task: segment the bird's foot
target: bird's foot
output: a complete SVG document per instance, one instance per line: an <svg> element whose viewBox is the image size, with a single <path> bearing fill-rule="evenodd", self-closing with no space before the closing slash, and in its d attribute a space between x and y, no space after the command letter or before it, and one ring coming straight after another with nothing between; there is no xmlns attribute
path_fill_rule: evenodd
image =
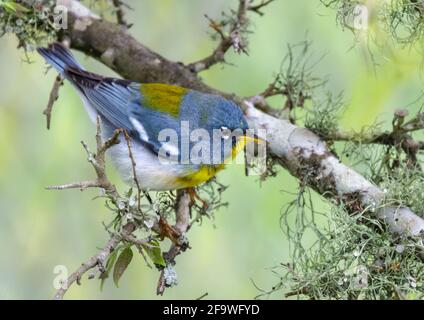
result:
<svg viewBox="0 0 424 320"><path fill-rule="evenodd" d="M209 208L209 204L198 195L194 187L187 189L190 197L190 202L189 204L190 208L194 206L196 204L196 200L197 200L201 203L202 207L202 208L205 212Z"/></svg>
<svg viewBox="0 0 424 320"><path fill-rule="evenodd" d="M169 239L175 244L180 246L180 242L181 234L176 228L169 224L163 216L160 216L159 221L160 232L159 235L163 241L164 237Z"/></svg>

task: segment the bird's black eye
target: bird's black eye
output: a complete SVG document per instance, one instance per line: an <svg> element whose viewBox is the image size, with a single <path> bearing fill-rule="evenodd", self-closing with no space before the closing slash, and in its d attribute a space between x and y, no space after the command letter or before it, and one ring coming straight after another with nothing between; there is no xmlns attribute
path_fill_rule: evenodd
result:
<svg viewBox="0 0 424 320"><path fill-rule="evenodd" d="M220 128L221 132L221 135L224 140L228 140L231 136L231 130L224 126Z"/></svg>

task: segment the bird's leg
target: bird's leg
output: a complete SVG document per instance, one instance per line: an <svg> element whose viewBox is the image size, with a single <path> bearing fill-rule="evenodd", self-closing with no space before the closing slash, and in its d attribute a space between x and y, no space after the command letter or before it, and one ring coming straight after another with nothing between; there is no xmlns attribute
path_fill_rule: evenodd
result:
<svg viewBox="0 0 424 320"><path fill-rule="evenodd" d="M189 203L190 208L194 205L195 205L197 199L202 205L202 208L206 211L209 207L208 203L199 196L196 191L194 187L192 187L187 189L190 197L190 205Z"/></svg>
<svg viewBox="0 0 424 320"><path fill-rule="evenodd" d="M161 215L160 214L159 221L160 232L159 234L162 240L166 237L167 238L171 240L174 244L179 245L179 240L181 236L180 232L166 221L166 219Z"/></svg>

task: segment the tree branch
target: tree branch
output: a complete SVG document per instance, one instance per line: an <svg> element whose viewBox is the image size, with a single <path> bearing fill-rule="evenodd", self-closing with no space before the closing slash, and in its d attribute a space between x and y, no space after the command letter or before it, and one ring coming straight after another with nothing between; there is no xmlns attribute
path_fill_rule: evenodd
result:
<svg viewBox="0 0 424 320"><path fill-rule="evenodd" d="M55 293L54 298L56 300L62 300L67 291L73 283L81 284L80 283L82 276L92 269L97 267L99 272L101 273L105 272L105 265L110 255L117 247L123 239L128 239L132 232L136 230L136 225L133 223L129 223L122 227L121 232L114 234L110 239L103 249L100 250L97 254L93 256L87 261L80 266L74 273L69 276L67 280L57 292ZM95 273L89 274L89 279L95 278Z"/></svg>
<svg viewBox="0 0 424 320"><path fill-rule="evenodd" d="M251 9L250 4L250 0L239 0L239 4L234 21L232 20L228 33L225 33L223 25L215 21L206 15L205 16L209 21L210 26L220 37L220 41L216 49L207 57L199 61L189 64L188 68L195 73L197 73L208 69L214 65L221 62L225 62L225 54L232 46L237 54L243 52L247 54L247 46L244 42L242 35L244 28L248 25L247 11ZM266 5L264 3L260 8Z"/></svg>
<svg viewBox="0 0 424 320"><path fill-rule="evenodd" d="M164 257L167 263L167 266L171 266L175 263L174 259L182 252L180 251L185 251L189 246L188 241L186 238L185 234L188 230L190 225L190 198L189 193L185 190L177 190L177 197L175 206L176 216L176 222L174 227L178 232L180 236L179 244L172 244L168 252L164 253ZM166 280L165 269L161 271L157 287L157 294L162 296L167 286L172 286L172 282Z"/></svg>

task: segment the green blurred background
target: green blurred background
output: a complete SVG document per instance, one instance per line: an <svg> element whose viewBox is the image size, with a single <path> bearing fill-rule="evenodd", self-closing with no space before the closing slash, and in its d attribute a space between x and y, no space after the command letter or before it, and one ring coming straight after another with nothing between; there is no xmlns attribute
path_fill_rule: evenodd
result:
<svg viewBox="0 0 424 320"><path fill-rule="evenodd" d="M47 299L53 296L54 266L63 264L71 272L103 245L108 237L101 222L112 219L102 200L92 200L97 191L45 191L44 186L88 179L94 175L79 141L84 140L92 144L95 131L73 89L67 83L62 90L54 111L51 130L47 132L43 112L55 75L53 71L44 76L45 65L37 55L31 56L33 63L23 62L23 52L17 50L17 40L11 36L4 36L0 42L0 299ZM316 74L329 77L329 88L335 92L344 91L348 107L342 121L343 127L358 129L379 120L389 121L395 108L404 107L417 98L421 91L420 65L421 57L413 50L395 50L381 60L377 69L372 66L365 41L355 44L355 36L336 24L336 12L324 7L316 0L278 0L266 9L264 18L252 14L254 34L250 37L250 56L228 54L228 60L233 66L217 66L201 75L207 83L222 90L248 96L262 91L271 80L287 50L285 45L308 39L313 41L313 51L319 56L326 52L326 57L316 68ZM282 190L297 191L297 182L284 171L263 183L255 177L244 177L244 166L234 165L219 175L219 181L230 186L224 197L231 204L216 213L214 221L204 221L203 225L194 227L189 234L192 249L177 258L178 286L166 291L164 298L192 299L208 292L208 298L249 299L260 293L252 282L265 289L270 289L278 280L269 269L288 259L290 250L279 225L280 210L291 197ZM188 63L206 56L215 47L208 35L208 22L203 16L218 17L222 10L237 6L236 1L213 0L126 0L135 9L126 16L134 25L130 32L144 44L170 59ZM66 297L72 299L150 299L156 299L155 292L158 273L149 269L137 254L117 289L110 280L100 292L98 280L83 281L83 285L72 287ZM97 62L77 52L78 58L87 69L109 75L114 74ZM115 182L124 190L115 174L110 170ZM317 196L318 205L325 206ZM272 298L282 298L277 292Z"/></svg>

